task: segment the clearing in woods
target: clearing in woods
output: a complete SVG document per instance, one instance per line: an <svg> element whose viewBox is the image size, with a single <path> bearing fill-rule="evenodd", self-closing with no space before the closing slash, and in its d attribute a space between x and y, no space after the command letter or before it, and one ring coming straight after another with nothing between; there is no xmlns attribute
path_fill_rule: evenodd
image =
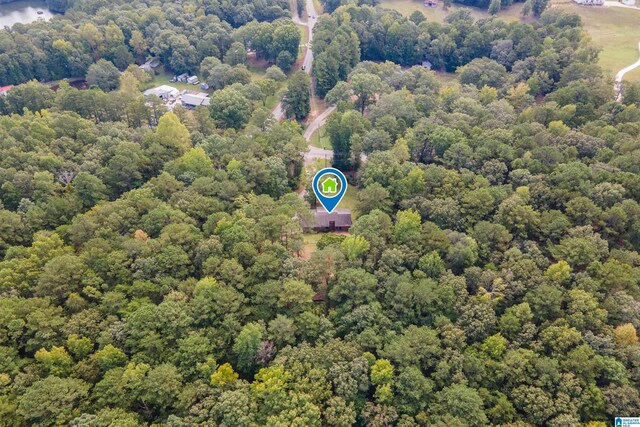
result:
<svg viewBox="0 0 640 427"><path fill-rule="evenodd" d="M638 56L638 43L640 39L640 10L617 7L591 6L582 6L568 0L553 0L550 7L563 9L573 12L581 17L586 31L592 38L595 44L602 48L599 59L599 63L605 72L609 73L612 77L621 69L635 62ZM454 4L446 12L442 6L442 1L436 8L424 7L422 0L382 0L380 6L396 10L406 16L417 10L421 11L429 20L440 22L450 13L462 9L469 10L474 18L479 19L491 17L486 11L476 8L467 7ZM499 12L497 17L509 22L520 20L523 3L515 3L508 8ZM640 67L625 74L625 80L634 81L640 81Z"/></svg>

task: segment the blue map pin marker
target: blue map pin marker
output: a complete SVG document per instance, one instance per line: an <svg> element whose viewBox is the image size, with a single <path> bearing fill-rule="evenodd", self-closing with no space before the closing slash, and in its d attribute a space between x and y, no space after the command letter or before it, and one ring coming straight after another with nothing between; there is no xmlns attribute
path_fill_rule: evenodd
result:
<svg viewBox="0 0 640 427"><path fill-rule="evenodd" d="M313 190L318 200L326 210L330 213L336 208L346 193L347 187L347 181L345 175L340 171L334 168L324 168L317 172L313 179Z"/></svg>

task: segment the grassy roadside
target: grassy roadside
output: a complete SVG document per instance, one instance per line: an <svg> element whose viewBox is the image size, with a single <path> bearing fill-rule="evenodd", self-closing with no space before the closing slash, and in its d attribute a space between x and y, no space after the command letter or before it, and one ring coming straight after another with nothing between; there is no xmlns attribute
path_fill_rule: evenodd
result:
<svg viewBox="0 0 640 427"><path fill-rule="evenodd" d="M423 13L429 21L443 22L445 17L449 14L459 10L468 10L475 19L489 18L490 16L487 11L476 8L468 7L455 4L451 6L448 10L445 10L441 4L437 7L424 7L422 0L381 0L380 6L386 8L396 10L406 16L417 10ZM497 16L507 22L520 20L523 3L516 3L509 7L500 11Z"/></svg>
<svg viewBox="0 0 640 427"><path fill-rule="evenodd" d="M552 7L564 9L579 15L582 19L585 29L592 39L594 43L602 49L599 58L599 65L613 76L621 69L635 62L638 58L638 43L640 39L640 11L631 9L615 7L591 7L581 6L566 0L558 0L553 2ZM625 75L625 80L632 81L640 81L640 70L634 70Z"/></svg>
<svg viewBox="0 0 640 427"><path fill-rule="evenodd" d="M323 128L319 128L321 129L315 131L312 135L309 141L310 145L314 147L328 149L332 149L332 147L329 138Z"/></svg>
<svg viewBox="0 0 640 427"><path fill-rule="evenodd" d="M309 36L307 27L303 25L297 24L297 26L299 29L301 33L301 39L298 56L298 61L302 61L303 60L307 45L308 44Z"/></svg>
<svg viewBox="0 0 640 427"><path fill-rule="evenodd" d="M321 0L313 0L314 7L318 15L324 13L324 9L320 1ZM299 0L302 1L304 0Z"/></svg>

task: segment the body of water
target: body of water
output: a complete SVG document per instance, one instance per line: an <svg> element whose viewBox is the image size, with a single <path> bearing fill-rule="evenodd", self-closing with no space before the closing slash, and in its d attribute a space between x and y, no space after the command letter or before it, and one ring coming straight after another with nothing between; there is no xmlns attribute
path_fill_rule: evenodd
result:
<svg viewBox="0 0 640 427"><path fill-rule="evenodd" d="M33 22L40 19L45 20L49 20L55 14L50 11L45 1L39 0L21 0L15 2L0 4L0 29L11 26L16 23L21 23L25 24Z"/></svg>

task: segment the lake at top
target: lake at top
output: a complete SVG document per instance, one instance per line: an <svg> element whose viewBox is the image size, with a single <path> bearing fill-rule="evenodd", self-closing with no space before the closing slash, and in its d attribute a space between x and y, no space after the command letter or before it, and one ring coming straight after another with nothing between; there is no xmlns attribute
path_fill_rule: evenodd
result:
<svg viewBox="0 0 640 427"><path fill-rule="evenodd" d="M54 14L48 7L45 1L37 0L21 0L15 2L0 4L0 29L11 26L16 23L30 23L40 19L45 20L49 20Z"/></svg>

